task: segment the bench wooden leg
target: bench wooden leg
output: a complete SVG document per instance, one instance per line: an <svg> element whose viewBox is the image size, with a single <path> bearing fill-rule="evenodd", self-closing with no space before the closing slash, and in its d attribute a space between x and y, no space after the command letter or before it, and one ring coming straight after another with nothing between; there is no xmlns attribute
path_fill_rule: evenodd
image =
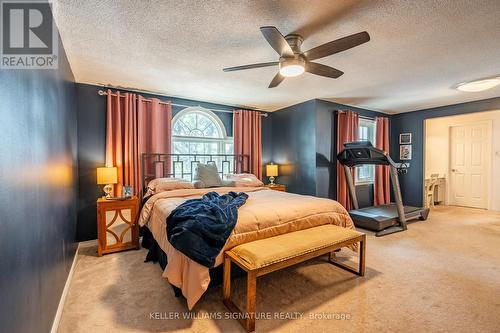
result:
<svg viewBox="0 0 500 333"><path fill-rule="evenodd" d="M336 259L335 252L330 252L329 255L329 262L334 265L338 267L360 276L364 276L365 274L365 266L366 244L366 235L362 235L362 237L359 242L359 259L358 268L357 270L351 267L340 262Z"/></svg>
<svg viewBox="0 0 500 333"><path fill-rule="evenodd" d="M364 276L365 274L365 266L366 246L366 235L364 235L363 234L362 239L360 242L359 262L359 274L360 276Z"/></svg>
<svg viewBox="0 0 500 333"><path fill-rule="evenodd" d="M232 313L241 314L238 319L247 332L251 332L255 330L256 310L256 272L247 272L247 284L246 307L246 312L241 311L231 300L231 260L228 256L224 258L223 277L223 302Z"/></svg>
<svg viewBox="0 0 500 333"><path fill-rule="evenodd" d="M223 274L223 299L224 303L229 300L230 300L231 294L231 261L229 257L225 257L224 259Z"/></svg>
<svg viewBox="0 0 500 333"><path fill-rule="evenodd" d="M251 332L255 330L256 308L256 272L247 272L247 302L246 309L248 317L246 320L246 327L245 327L248 332Z"/></svg>

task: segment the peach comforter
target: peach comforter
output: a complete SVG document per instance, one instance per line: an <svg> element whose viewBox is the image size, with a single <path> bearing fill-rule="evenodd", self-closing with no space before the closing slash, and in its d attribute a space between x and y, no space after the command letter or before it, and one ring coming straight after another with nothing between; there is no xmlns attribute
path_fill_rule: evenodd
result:
<svg viewBox="0 0 500 333"><path fill-rule="evenodd" d="M185 189L162 192L151 197L145 204L140 215L139 224L148 227L162 250L167 254L168 262L163 275L171 284L181 289L187 300L188 307L190 311L207 289L210 281L209 269L193 261L177 250L168 241L166 231L166 219L172 210L188 199L199 198L206 193L212 191L222 194L232 191L248 193L249 197L246 204L239 208L237 223L223 250L227 250L238 245L256 240L326 224L333 224L354 229L354 225L346 210L337 202L332 200L271 190L261 187L222 187L205 189ZM216 266L222 264L222 250L216 260Z"/></svg>

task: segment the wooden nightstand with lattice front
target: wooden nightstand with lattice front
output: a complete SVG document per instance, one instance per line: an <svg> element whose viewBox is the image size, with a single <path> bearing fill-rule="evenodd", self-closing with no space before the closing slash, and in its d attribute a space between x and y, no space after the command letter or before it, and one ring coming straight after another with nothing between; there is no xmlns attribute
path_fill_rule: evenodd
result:
<svg viewBox="0 0 500 333"><path fill-rule="evenodd" d="M104 198L97 199L98 249L98 255L101 256L104 254L131 249L139 249L139 230L137 222L137 218L139 207L139 198L134 197L124 200L107 200Z"/></svg>

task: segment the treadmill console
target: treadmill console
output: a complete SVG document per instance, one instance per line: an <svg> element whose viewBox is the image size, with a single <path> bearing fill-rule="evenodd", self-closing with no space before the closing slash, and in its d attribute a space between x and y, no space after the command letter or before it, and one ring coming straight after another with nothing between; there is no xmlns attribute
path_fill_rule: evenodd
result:
<svg viewBox="0 0 500 333"><path fill-rule="evenodd" d="M340 163L352 167L358 165L364 165L368 164L375 165L391 165L392 160L390 158L384 151L376 148L368 141L360 141L356 142L352 142L344 143L345 149L336 156Z"/></svg>

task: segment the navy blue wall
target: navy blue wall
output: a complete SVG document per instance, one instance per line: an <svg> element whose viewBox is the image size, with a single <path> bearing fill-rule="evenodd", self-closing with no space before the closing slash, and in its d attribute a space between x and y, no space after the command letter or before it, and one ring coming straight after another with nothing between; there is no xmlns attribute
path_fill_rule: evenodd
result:
<svg viewBox="0 0 500 333"><path fill-rule="evenodd" d="M336 195L336 110L351 110L363 116L368 117L385 116L380 113L336 103L320 100L311 100L306 102L281 109L272 113L272 161L280 165L278 182L287 185L287 190L295 193L312 195L335 199ZM373 185L363 185L356 188L361 207L373 205Z"/></svg>
<svg viewBox="0 0 500 333"><path fill-rule="evenodd" d="M77 238L81 241L97 238L96 223L96 199L102 195L102 187L96 185L96 168L105 165L106 103L106 96L101 96L96 93L103 87L85 84L77 84L78 122L78 160L79 176L78 211L78 219ZM210 109L233 110L234 107L191 100L140 93L144 97L149 98L154 97L164 100L169 100L173 103L191 106L200 106ZM262 125L263 151L263 159L266 163L270 158L271 128L271 118L263 118ZM229 136L232 136L232 113L214 112L222 121ZM173 116L185 107L172 106Z"/></svg>
<svg viewBox="0 0 500 333"><path fill-rule="evenodd" d="M55 315L62 292L76 251L75 232L76 220L77 166L77 113L74 78L61 43L59 43L59 69L0 70L0 160L0 332L49 332Z"/></svg>
<svg viewBox="0 0 500 333"><path fill-rule="evenodd" d="M79 185L77 211L78 218L77 227L77 240L82 241L96 238L96 221L97 215L95 202L98 197L102 196L102 187L96 185L96 168L104 166L105 160L106 120L105 104L106 102L105 97L97 96L98 87L84 84L76 84L77 88L78 120L78 161Z"/></svg>
<svg viewBox="0 0 500 333"><path fill-rule="evenodd" d="M279 165L279 176L276 182L287 185L287 191L301 194L316 195L316 176L315 172L316 162L315 110L316 105L314 99L306 102L291 106L272 113L270 117L272 118L272 156L271 160Z"/></svg>
<svg viewBox="0 0 500 333"><path fill-rule="evenodd" d="M490 111L500 109L500 98L491 99L446 106L398 114L391 117L391 156L396 162L399 161L399 133L412 133L412 158L409 171L406 175L400 176L400 180L403 199L405 204L417 206L422 206L424 167L423 169L424 157L424 123L425 119L464 114L468 113Z"/></svg>

